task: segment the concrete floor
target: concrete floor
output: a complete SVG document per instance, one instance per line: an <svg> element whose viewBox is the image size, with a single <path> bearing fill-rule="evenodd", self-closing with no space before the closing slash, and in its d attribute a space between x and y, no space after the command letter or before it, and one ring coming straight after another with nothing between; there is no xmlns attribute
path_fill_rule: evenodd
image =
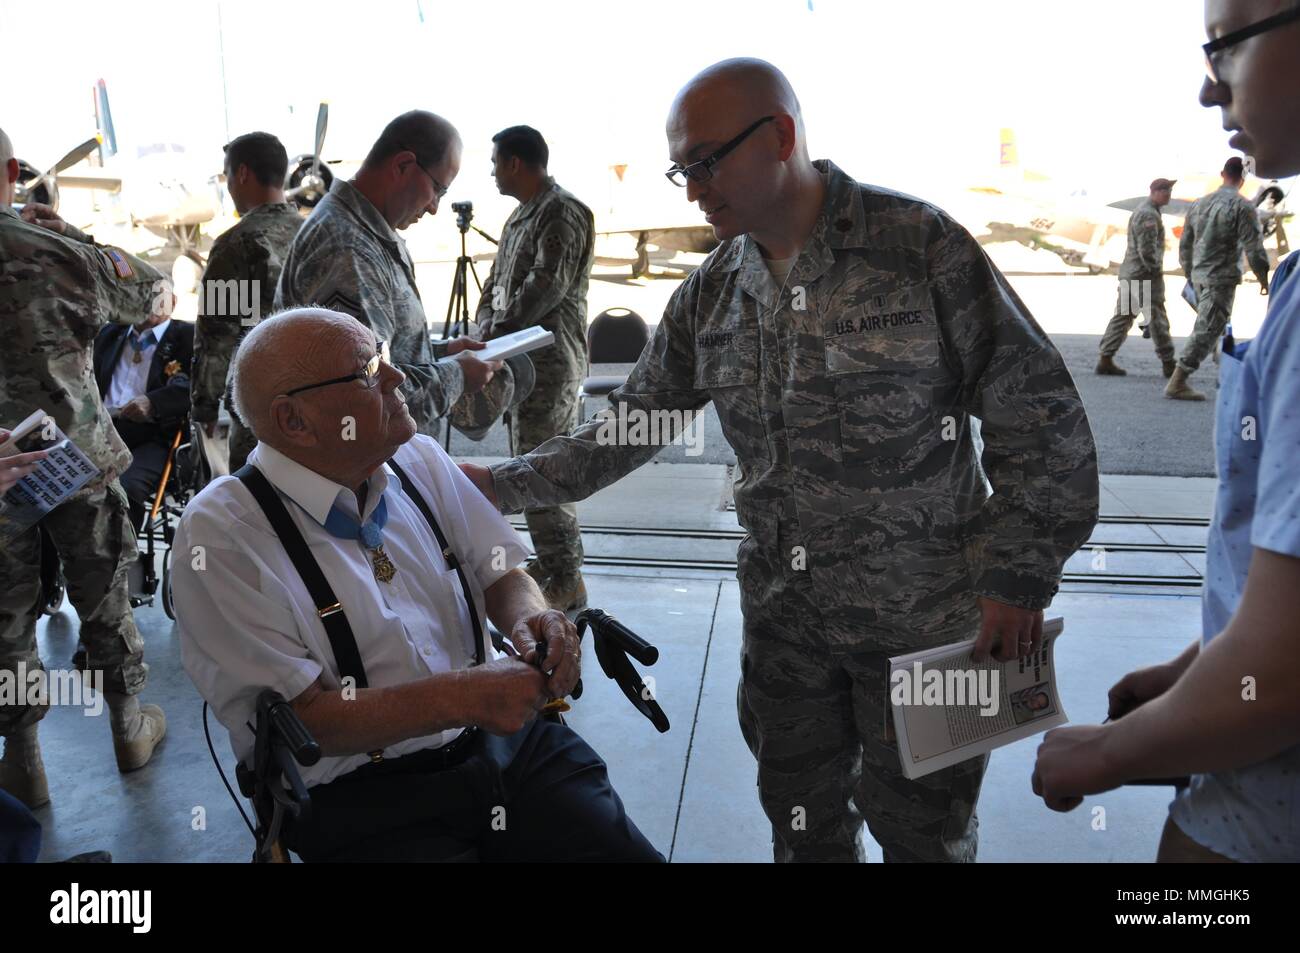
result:
<svg viewBox="0 0 1300 953"><path fill-rule="evenodd" d="M656 693L673 726L664 736L633 710L587 649L584 695L569 720L603 756L631 815L654 844L675 861L769 861L771 832L756 799L754 762L739 733L735 709L741 627L737 583L723 572L591 569L587 573L592 605L604 607L659 647L662 659L645 673L654 676ZM178 635L159 605L136 611L152 673L144 697L165 707L169 734L151 765L126 777L116 772L106 717L86 717L76 708L54 708L42 724L41 737L53 803L37 812L46 831L41 859L56 859L87 849L109 849L118 861L246 861L253 843L213 765L204 740L201 701L180 667ZM1090 799L1069 815L1050 813L1030 791L1029 778L1037 742L1032 738L995 751L980 800L981 861L1147 861L1153 856L1170 791L1131 787ZM1126 671L1175 656L1198 633L1199 601L1195 595L1153 595L1077 586L1059 595L1051 611L1066 618L1066 637L1060 643L1061 688L1066 710L1076 723L1104 718L1107 688ZM580 518L589 525L672 525L701 528L734 528L734 515L721 508L723 466L650 466L580 505ZM1146 477L1106 478L1102 512L1208 516L1213 481ZM75 646L77 622L69 608L39 625L41 654L49 667L65 668ZM1156 533L1144 527L1099 527L1097 540L1112 542ZM233 785L233 762L224 731L211 719L215 749ZM1179 528L1179 542L1193 542L1203 528ZM1104 807L1105 827L1098 830L1094 809ZM880 860L879 847L867 839L869 857ZM1148 571L1171 572L1166 564Z"/></svg>

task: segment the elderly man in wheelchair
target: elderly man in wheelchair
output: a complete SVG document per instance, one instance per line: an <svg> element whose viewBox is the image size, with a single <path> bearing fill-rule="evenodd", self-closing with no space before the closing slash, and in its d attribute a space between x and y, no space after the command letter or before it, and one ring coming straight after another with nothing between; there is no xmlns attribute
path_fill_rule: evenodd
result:
<svg viewBox="0 0 1300 953"><path fill-rule="evenodd" d="M233 402L260 441L242 471L211 483L188 505L177 529L173 586L185 669L230 735L233 750L246 770L253 763L259 699L278 692L318 744L323 757L300 770L312 809L286 821L282 841L305 860L662 861L662 857L629 819L600 758L570 727L537 714L572 690L580 677L579 635L564 614L548 608L537 586L518 566L526 555L516 535L431 438L417 433L400 388L406 377L383 358L383 346L368 328L347 315L307 307L262 321L243 341L233 361ZM497 653L488 637L484 616L509 636L508 654Z"/></svg>

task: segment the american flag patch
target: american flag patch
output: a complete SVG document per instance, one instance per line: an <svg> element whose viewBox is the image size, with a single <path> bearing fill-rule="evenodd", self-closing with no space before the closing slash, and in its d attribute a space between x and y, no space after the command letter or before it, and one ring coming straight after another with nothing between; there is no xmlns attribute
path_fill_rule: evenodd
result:
<svg viewBox="0 0 1300 953"><path fill-rule="evenodd" d="M117 275L121 279L125 279L133 277L134 273L130 264L127 260L124 254L116 249L110 248L104 250L104 253L111 263Z"/></svg>

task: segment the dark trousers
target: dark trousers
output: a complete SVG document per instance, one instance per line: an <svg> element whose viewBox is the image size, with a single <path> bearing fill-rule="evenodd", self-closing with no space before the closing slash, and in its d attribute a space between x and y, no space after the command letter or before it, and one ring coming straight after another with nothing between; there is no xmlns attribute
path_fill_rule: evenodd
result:
<svg viewBox="0 0 1300 953"><path fill-rule="evenodd" d="M134 529L139 532L152 505L164 470L170 446L150 440L131 447L132 461L127 470L121 474L120 481L127 495L131 520Z"/></svg>
<svg viewBox="0 0 1300 953"><path fill-rule="evenodd" d="M24 804L0 789L0 864L21 863L35 863L39 855L42 833L41 826L32 813Z"/></svg>
<svg viewBox="0 0 1300 953"><path fill-rule="evenodd" d="M310 788L312 809L309 821L286 830L285 843L306 861L660 862L664 860L628 817L599 756L571 728L554 722L537 720L511 736L496 736L481 732L473 739L470 756L462 764L437 770L420 753L360 768L332 782Z"/></svg>

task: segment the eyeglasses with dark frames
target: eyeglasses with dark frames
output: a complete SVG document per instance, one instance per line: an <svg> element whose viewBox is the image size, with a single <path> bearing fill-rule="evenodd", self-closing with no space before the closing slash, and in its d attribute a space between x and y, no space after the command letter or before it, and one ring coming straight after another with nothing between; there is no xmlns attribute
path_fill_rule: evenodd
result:
<svg viewBox="0 0 1300 953"><path fill-rule="evenodd" d="M1216 85L1221 82L1215 60L1217 54L1248 39L1300 19L1300 3L1296 3L1291 9L1264 19L1201 45L1205 58L1206 73L1211 83Z"/></svg>
<svg viewBox="0 0 1300 953"><path fill-rule="evenodd" d="M369 359L361 371L351 374L312 384L301 386L287 391L283 396L291 397L302 392L335 384L348 382L354 380L362 380L367 389L372 389L378 381L381 365L388 359L387 343L381 340L376 342L375 355Z"/></svg>
<svg viewBox="0 0 1300 953"><path fill-rule="evenodd" d="M712 169L720 160L733 151L748 137L764 123L774 120L776 116L770 115L758 120L710 155L686 166L675 164L665 173L670 182L679 187L686 187L688 179L699 183L708 181L713 175Z"/></svg>
<svg viewBox="0 0 1300 953"><path fill-rule="evenodd" d="M417 158L414 164L429 177L434 186L436 197L440 200L447 195L449 191L449 187L444 187L438 180ZM414 149L403 146L404 151L409 151L418 156Z"/></svg>

